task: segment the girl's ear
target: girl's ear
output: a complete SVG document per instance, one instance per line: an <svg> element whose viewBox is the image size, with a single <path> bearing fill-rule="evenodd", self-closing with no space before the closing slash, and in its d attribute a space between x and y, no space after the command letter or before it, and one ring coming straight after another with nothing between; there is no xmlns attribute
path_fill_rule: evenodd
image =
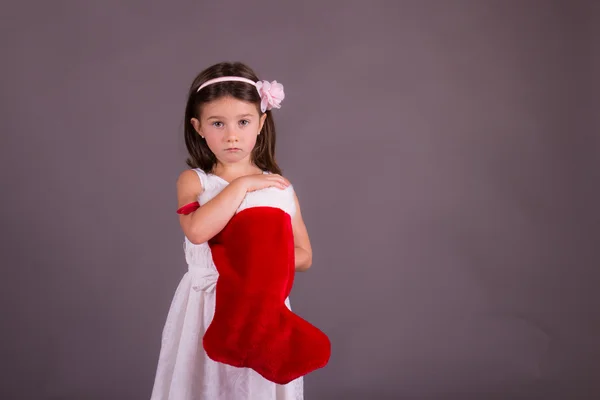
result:
<svg viewBox="0 0 600 400"><path fill-rule="evenodd" d="M259 129L258 133L260 136L260 132L261 132L267 117L267 115L268 114L264 113L263 114L260 118Z"/></svg>
<svg viewBox="0 0 600 400"><path fill-rule="evenodd" d="M201 125L199 120L195 118L191 118L190 122L198 134L200 134L203 139L204 137L201 129Z"/></svg>

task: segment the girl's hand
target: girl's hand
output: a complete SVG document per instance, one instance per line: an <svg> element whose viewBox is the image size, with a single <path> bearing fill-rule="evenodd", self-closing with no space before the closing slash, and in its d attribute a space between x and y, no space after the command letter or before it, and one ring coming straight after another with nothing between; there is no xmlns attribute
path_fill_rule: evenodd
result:
<svg viewBox="0 0 600 400"><path fill-rule="evenodd" d="M251 192L259 190L270 187L275 187L281 189L285 189L290 185L289 181L280 175L276 174L257 174L255 175L249 175L238 178L235 180L238 184L243 186L246 192Z"/></svg>

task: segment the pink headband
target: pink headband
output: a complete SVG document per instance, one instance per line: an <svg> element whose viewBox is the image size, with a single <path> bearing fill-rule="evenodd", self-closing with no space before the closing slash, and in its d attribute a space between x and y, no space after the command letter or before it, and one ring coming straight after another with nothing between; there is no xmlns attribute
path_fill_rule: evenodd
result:
<svg viewBox="0 0 600 400"><path fill-rule="evenodd" d="M283 85L275 81L269 82L264 80L256 82L246 78L234 76L225 76L205 81L197 90L197 92L209 85L216 83L228 81L235 81L248 83L255 86L261 98L261 110L263 113L267 110L271 110L273 108L281 108L281 102L285 97Z"/></svg>

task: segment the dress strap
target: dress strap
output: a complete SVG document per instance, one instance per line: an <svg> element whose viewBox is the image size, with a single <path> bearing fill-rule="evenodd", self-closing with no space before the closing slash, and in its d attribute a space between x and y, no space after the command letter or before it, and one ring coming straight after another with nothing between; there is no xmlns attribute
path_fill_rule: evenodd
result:
<svg viewBox="0 0 600 400"><path fill-rule="evenodd" d="M207 189L208 177L206 173L206 172L199 168L194 168L193 170L196 172L201 182L203 190L205 190Z"/></svg>

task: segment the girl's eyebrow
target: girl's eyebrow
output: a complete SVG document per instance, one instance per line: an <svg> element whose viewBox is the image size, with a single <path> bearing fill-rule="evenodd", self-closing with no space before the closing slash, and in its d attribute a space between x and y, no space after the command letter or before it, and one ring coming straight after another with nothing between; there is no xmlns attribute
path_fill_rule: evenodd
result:
<svg viewBox="0 0 600 400"><path fill-rule="evenodd" d="M238 115L237 118L250 117L254 116L253 115L253 114L248 113L246 114ZM220 116L211 116L207 118L208 120L213 119L225 119L224 117Z"/></svg>

